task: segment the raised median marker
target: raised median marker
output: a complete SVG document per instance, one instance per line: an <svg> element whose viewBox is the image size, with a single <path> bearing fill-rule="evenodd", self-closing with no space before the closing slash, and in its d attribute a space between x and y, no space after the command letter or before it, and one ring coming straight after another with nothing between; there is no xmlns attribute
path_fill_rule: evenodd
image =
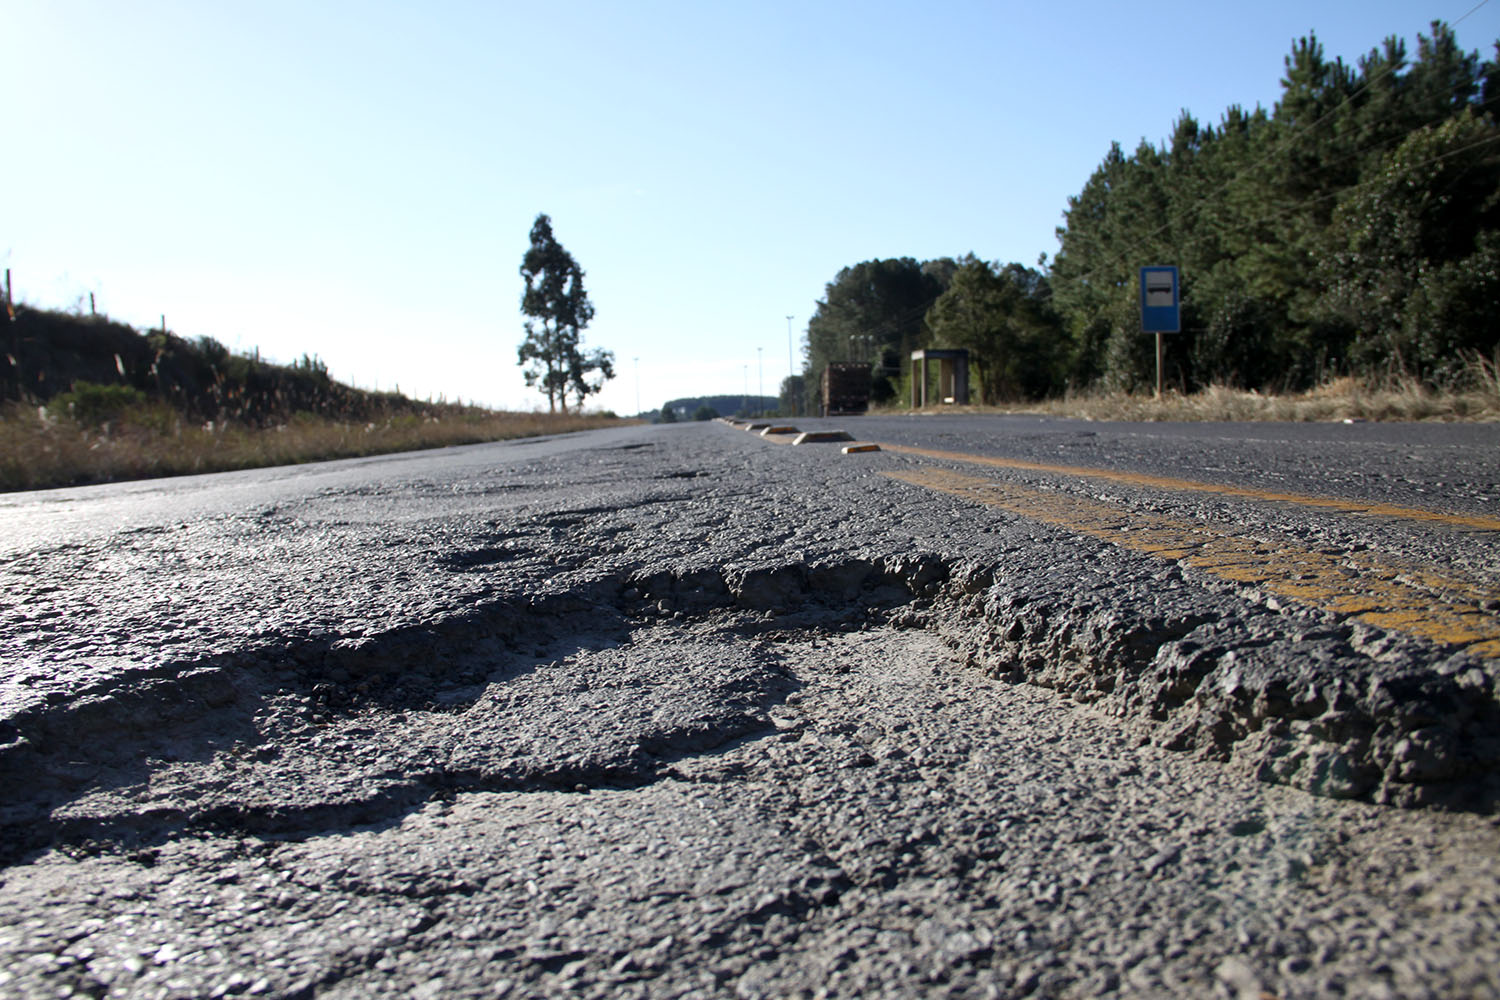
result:
<svg viewBox="0 0 1500 1000"><path fill-rule="evenodd" d="M852 441L853 437L844 430L828 430L824 431L803 432L798 435L793 442L794 446L811 443Z"/></svg>

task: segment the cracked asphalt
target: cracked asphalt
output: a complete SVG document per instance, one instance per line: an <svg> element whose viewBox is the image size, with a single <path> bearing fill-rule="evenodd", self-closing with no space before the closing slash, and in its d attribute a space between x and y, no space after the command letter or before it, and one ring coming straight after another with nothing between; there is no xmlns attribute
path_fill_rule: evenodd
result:
<svg viewBox="0 0 1500 1000"><path fill-rule="evenodd" d="M1195 518L1276 546L1381 555L1481 590L1500 580L1493 533L1071 477L890 453L841 457L834 446L780 447L720 424L635 428L360 461L0 497L0 996L507 996L1442 997L1499 995L1500 828L1494 819L1498 664L1482 645L1434 641L1166 557L922 485L960 474L985 480L971 491L1024 489L1116 505L1124 518ZM1292 428L1291 464L1264 461L1265 438L1041 422L968 434L964 446L991 455L1136 469L1259 486L1485 514L1500 459L1485 431L1420 429L1408 441L1360 427L1325 461L1332 488L1294 454L1318 434ZM914 446L953 448L945 423L871 425Z"/></svg>

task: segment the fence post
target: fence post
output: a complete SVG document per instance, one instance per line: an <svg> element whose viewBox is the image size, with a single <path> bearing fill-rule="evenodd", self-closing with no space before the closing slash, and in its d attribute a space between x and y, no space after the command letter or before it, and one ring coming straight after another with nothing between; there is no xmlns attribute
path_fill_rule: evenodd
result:
<svg viewBox="0 0 1500 1000"><path fill-rule="evenodd" d="M11 269L7 267L5 271L5 303L6 325L9 330L9 376L14 379L15 391L15 398L18 402L22 400L24 393L24 385L22 377L19 336L15 323L11 273Z"/></svg>

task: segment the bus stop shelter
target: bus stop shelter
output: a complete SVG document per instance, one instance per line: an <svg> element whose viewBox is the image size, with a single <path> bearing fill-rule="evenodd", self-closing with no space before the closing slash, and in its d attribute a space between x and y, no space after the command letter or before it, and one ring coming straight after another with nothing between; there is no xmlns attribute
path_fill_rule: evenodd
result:
<svg viewBox="0 0 1500 1000"><path fill-rule="evenodd" d="M969 394L969 376L968 369L969 353L967 349L920 349L912 352L911 405L913 409L924 408L928 405L929 361L937 362L938 388L935 401L960 405L968 404Z"/></svg>

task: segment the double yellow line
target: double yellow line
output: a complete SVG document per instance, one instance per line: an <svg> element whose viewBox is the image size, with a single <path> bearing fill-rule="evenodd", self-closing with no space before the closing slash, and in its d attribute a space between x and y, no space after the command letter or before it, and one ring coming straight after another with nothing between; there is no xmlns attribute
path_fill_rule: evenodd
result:
<svg viewBox="0 0 1500 1000"><path fill-rule="evenodd" d="M1156 488L1182 492L1196 492L1268 502L1287 502L1331 511L1390 517L1490 531L1500 531L1500 518L1466 514L1449 514L1400 506L1268 491L1107 469L1056 465L899 445L881 444L882 450L922 457L1015 470L1040 472L1070 477L1095 479L1135 486Z"/></svg>
<svg viewBox="0 0 1500 1000"><path fill-rule="evenodd" d="M1483 658L1500 658L1500 588L1410 565L1368 551L1350 552L1305 549L1281 540L1255 539L1206 522L1145 514L1116 505L940 469L917 469L885 475L1099 539L1129 550L1172 561L1309 606L1352 616L1370 624L1458 647ZM1054 465L895 445L881 445L886 451L959 463L1108 481L1134 486L1294 504L1331 511L1448 525L1476 531L1500 531L1500 519L1226 486L1128 472Z"/></svg>

